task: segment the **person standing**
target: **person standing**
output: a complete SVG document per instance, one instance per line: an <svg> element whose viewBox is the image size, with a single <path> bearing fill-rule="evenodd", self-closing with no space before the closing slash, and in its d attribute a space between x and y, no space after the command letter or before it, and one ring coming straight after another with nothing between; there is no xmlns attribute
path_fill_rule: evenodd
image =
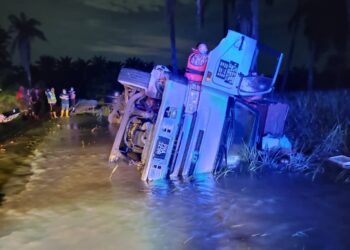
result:
<svg viewBox="0 0 350 250"><path fill-rule="evenodd" d="M23 86L20 86L17 92L16 93L16 99L19 105L19 108L20 112L24 112L26 110L25 99L25 90Z"/></svg>
<svg viewBox="0 0 350 250"><path fill-rule="evenodd" d="M191 83L201 84L204 75L208 60L208 49L206 44L201 42L197 44L196 49L192 49L192 53L189 55L186 70L185 76L189 81Z"/></svg>
<svg viewBox="0 0 350 250"><path fill-rule="evenodd" d="M61 116L62 118L64 114L64 112L66 117L69 117L69 95L67 93L66 89L63 89L61 95L60 93L61 105Z"/></svg>
<svg viewBox="0 0 350 250"><path fill-rule="evenodd" d="M31 114L31 96L30 89L26 89L25 92L24 99L25 113L24 111L25 116L29 117Z"/></svg>
<svg viewBox="0 0 350 250"><path fill-rule="evenodd" d="M57 118L56 111L57 108L56 107L57 100L55 95L55 91L54 88L51 88L51 90L49 89L46 90L45 93L47 97L50 108L50 117L53 118Z"/></svg>
<svg viewBox="0 0 350 250"><path fill-rule="evenodd" d="M33 88L31 94L32 110L32 114L33 118L37 120L39 119L39 115L41 107L40 96L40 92L39 88Z"/></svg>
<svg viewBox="0 0 350 250"><path fill-rule="evenodd" d="M198 106L201 90L201 84L203 79L207 64L208 60L208 49L206 44L199 42L194 50L192 48L192 53L189 55L186 69L185 76L188 80L188 86L190 90L189 94L186 98L186 103L187 103L185 112L192 113L196 111Z"/></svg>
<svg viewBox="0 0 350 250"><path fill-rule="evenodd" d="M76 99L76 95L75 91L73 87L71 87L69 91L69 98L71 103L72 111L76 110L75 109Z"/></svg>

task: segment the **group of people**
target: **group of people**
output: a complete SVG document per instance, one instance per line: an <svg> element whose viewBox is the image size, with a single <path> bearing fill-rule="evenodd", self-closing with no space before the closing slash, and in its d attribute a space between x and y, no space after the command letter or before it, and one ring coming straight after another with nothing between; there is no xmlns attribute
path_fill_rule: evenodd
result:
<svg viewBox="0 0 350 250"><path fill-rule="evenodd" d="M57 100L54 88L48 89L46 90L44 95L43 91L39 88L26 89L21 85L16 93L16 99L19 105L19 109L26 117L30 117L34 119L39 119L39 116L44 113L46 109L45 106L45 94L49 105L51 118L57 118L57 112L59 111L57 105ZM69 109L71 106L73 111L76 100L76 94L73 86L68 92L63 88L62 92L59 97L61 100L61 117L65 116L69 118Z"/></svg>
<svg viewBox="0 0 350 250"><path fill-rule="evenodd" d="M26 89L22 86L21 85L16 93L16 99L19 104L19 107L20 111L24 113L28 116L32 117L35 119L39 119L39 115L43 107L43 103L42 103L40 88L36 88Z"/></svg>
<svg viewBox="0 0 350 250"><path fill-rule="evenodd" d="M69 109L71 105L73 111L75 106L76 100L76 95L75 91L73 87L72 86L68 92L64 88L59 96L61 100L61 104L60 117L64 116L69 117ZM54 87L50 89L47 89L45 92L50 108L50 117L53 118L57 118L57 114L58 110L57 105L57 100Z"/></svg>
<svg viewBox="0 0 350 250"><path fill-rule="evenodd" d="M191 85L200 92L200 85L203 78L208 59L208 49L206 44L202 43L198 43L196 47L192 51L188 59L185 75ZM16 94L16 98L19 104L20 111L34 118L35 119L39 119L39 113L43 110L44 106L42 95L42 91L38 88L26 89L22 86L20 86ZM71 106L74 112L74 108L76 100L76 95L75 91L72 86L69 91L63 88L59 98L61 101L60 117L64 116L69 117L69 110ZM57 105L57 100L54 87L46 90L45 93L50 109L50 114L51 118L58 118L57 114L59 111Z"/></svg>

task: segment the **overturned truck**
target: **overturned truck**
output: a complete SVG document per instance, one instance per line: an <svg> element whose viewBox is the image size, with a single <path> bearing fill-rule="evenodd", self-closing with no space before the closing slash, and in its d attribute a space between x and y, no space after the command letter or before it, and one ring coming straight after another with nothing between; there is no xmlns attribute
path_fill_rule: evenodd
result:
<svg viewBox="0 0 350 250"><path fill-rule="evenodd" d="M224 161L229 166L236 166L245 147L258 147L262 149L269 149L271 138L278 142L283 136L284 125L288 110L288 106L265 97L273 92L275 83L282 60L283 54L259 43L256 40L234 31L228 31L227 35L210 54L203 80L200 86L195 86L187 83L187 79L173 74L164 66L156 66L151 73L125 68L119 74L118 81L132 91L127 103L111 152L109 161L117 164L116 169L128 168L133 167L141 172L141 180L148 181L167 178L191 177L204 173L217 172L221 169ZM270 68L271 72L264 75L258 73L257 68ZM266 64L260 59L267 56L269 60ZM120 160L128 163L120 164Z"/></svg>

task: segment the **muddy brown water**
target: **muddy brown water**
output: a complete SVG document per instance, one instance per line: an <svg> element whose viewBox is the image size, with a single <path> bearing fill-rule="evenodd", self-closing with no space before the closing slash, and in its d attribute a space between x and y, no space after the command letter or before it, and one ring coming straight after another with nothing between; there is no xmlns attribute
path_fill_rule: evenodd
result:
<svg viewBox="0 0 350 250"><path fill-rule="evenodd" d="M116 129L99 123L92 117L73 117L50 125L50 130L27 160L31 173L23 178L21 191L10 190L17 185L7 185L5 190L7 194L0 210L0 249L206 249L350 249L350 212L349 185L329 182L313 182L309 179L278 174L272 174L256 178L241 176L228 176L217 181L210 175L203 175L193 181L161 181L148 184L141 182L137 175L118 173L110 179L111 170L107 162L110 149Z"/></svg>

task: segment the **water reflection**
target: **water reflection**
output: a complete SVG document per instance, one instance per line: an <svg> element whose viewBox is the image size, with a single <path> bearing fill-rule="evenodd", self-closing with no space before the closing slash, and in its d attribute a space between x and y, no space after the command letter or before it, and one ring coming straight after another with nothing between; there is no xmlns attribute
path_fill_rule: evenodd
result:
<svg viewBox="0 0 350 250"><path fill-rule="evenodd" d="M115 130L86 117L73 118L59 121L35 152L30 164L33 173L23 192L7 197L0 213L0 249L205 249L348 249L349 243L350 219L348 213L350 202L348 198L349 187L326 183L322 184L285 176L273 175L257 179L241 176L230 176L217 180L211 175L203 175L194 180L159 181L150 183L144 183L135 169L122 164L120 170L110 179L111 168L108 164L108 156Z"/></svg>

